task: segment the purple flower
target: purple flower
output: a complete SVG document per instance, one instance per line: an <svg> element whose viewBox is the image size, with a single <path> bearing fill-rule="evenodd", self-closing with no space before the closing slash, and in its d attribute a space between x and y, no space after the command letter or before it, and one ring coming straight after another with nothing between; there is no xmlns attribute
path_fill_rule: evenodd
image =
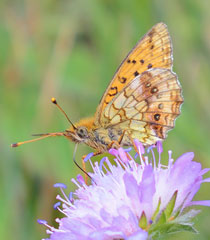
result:
<svg viewBox="0 0 210 240"><path fill-rule="evenodd" d="M135 161L131 156L129 150L121 149L113 149L109 152L115 156L115 164L113 165L107 158L103 158L99 165L97 161L93 166L93 162L89 159L93 169L93 173L89 173L93 181L91 185L87 185L84 180L80 175L76 179L71 179L78 187L76 191L68 198L64 192L65 185L59 184L54 185L61 188L62 196L58 195L57 199L63 203L61 209L56 202L55 207L61 211L65 216L64 218L55 220L59 223L59 228L57 229L48 225L46 221L40 219L38 222L48 227L47 232L52 240L61 240L81 239L94 240L98 239L103 240L122 239L131 240L136 239L143 240L149 237L159 236L164 233L169 233L182 230L196 232L190 220L199 212L194 210L185 211L189 206L196 205L201 205L210 206L210 200L192 202L194 196L200 188L201 183L206 182L210 182L210 178L203 179L203 175L210 169L202 169L201 164L193 161L194 153L185 153L174 162L171 156L173 152L169 151L169 157L167 166L161 164L161 154L163 150L161 143L148 148L146 153L142 144L135 140L135 148L139 157ZM159 156L158 162L156 163L154 151L155 147Z"/></svg>

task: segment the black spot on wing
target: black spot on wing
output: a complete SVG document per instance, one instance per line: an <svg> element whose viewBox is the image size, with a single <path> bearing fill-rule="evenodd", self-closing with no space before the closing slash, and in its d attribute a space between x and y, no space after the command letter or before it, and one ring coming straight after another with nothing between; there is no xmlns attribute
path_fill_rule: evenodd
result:
<svg viewBox="0 0 210 240"><path fill-rule="evenodd" d="M155 121L159 121L160 117L160 114L155 114L154 117Z"/></svg>
<svg viewBox="0 0 210 240"><path fill-rule="evenodd" d="M115 87L111 87L110 90L114 92L112 93L108 93L109 96L114 96L118 93L118 89L115 85Z"/></svg>
<svg viewBox="0 0 210 240"><path fill-rule="evenodd" d="M150 64L152 63L148 64L147 68L149 69L152 68L152 64Z"/></svg>
<svg viewBox="0 0 210 240"><path fill-rule="evenodd" d="M153 87L150 92L153 94L157 92L158 92L158 88L157 87Z"/></svg>
<svg viewBox="0 0 210 240"><path fill-rule="evenodd" d="M123 77L121 79L120 77L120 82L124 84L125 83L126 83L127 78Z"/></svg>

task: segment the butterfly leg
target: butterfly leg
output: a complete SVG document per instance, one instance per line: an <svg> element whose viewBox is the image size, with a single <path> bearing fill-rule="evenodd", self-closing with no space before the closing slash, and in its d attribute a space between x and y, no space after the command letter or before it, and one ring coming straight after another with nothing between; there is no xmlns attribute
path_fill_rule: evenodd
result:
<svg viewBox="0 0 210 240"><path fill-rule="evenodd" d="M111 141L111 142L108 146L107 148L109 149L114 148L120 148L121 146L122 141L126 131L125 129L122 134L119 138L119 140L115 140Z"/></svg>
<svg viewBox="0 0 210 240"><path fill-rule="evenodd" d="M119 142L115 140L113 140L112 142L111 140L111 144L110 142L107 148L108 150L112 148L119 148L120 146Z"/></svg>
<svg viewBox="0 0 210 240"><path fill-rule="evenodd" d="M130 140L131 141L133 146L136 153L139 153L139 150L136 146L133 139L129 133L128 132L128 136ZM141 156L144 161L145 161L145 157L143 156Z"/></svg>
<svg viewBox="0 0 210 240"><path fill-rule="evenodd" d="M125 129L122 135L121 135L118 141L114 140L108 145L108 149L115 148L117 149L121 147L121 143L123 138L126 131ZM131 160L132 159L130 155L126 152L126 154L129 160L130 159Z"/></svg>
<svg viewBox="0 0 210 240"><path fill-rule="evenodd" d="M138 150L135 144L133 139L129 133L128 132L128 136L130 140L131 141L135 151L138 152Z"/></svg>
<svg viewBox="0 0 210 240"><path fill-rule="evenodd" d="M121 145L123 138L125 134L126 130L124 130L118 141L119 145Z"/></svg>
<svg viewBox="0 0 210 240"><path fill-rule="evenodd" d="M128 131L127 130L124 130L118 141L121 146L121 143L126 132L127 131L127 133L135 149L135 145L132 138L131 137ZM126 152L128 159L132 160L130 159L132 159L131 156L127 153Z"/></svg>
<svg viewBox="0 0 210 240"><path fill-rule="evenodd" d="M84 161L87 156L88 155L84 155L82 158L82 167L83 165L82 169L83 167L83 172L87 173L86 170L86 168L85 161ZM100 151L95 151L97 152L94 152L92 157L99 155L103 152ZM85 174L85 182L87 185L87 177L91 177L87 174ZM91 179L93 180L92 177Z"/></svg>
<svg viewBox="0 0 210 240"><path fill-rule="evenodd" d="M130 134L127 130L124 130L118 141L119 145L121 145L121 143L126 132L127 132L127 134L133 146L135 151L138 152L138 150L135 144L133 139ZM131 159L130 155L127 153L128 158Z"/></svg>

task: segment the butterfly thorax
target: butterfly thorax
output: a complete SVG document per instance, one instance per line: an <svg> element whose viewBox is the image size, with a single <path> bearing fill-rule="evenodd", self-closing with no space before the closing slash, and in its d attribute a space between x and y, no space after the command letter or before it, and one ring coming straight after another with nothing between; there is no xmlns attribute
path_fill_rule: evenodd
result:
<svg viewBox="0 0 210 240"><path fill-rule="evenodd" d="M121 129L110 126L108 127L96 126L94 123L94 118L86 118L88 119L83 119L79 122L75 124L76 128L70 127L70 128L66 130L65 135L68 139L74 142L79 143L84 143L89 146L97 150L97 151L104 152L108 151L110 148L116 145L115 143L119 142L119 140L122 136L123 132ZM128 146L132 145L132 144L129 138L125 135L122 139L121 144L121 146Z"/></svg>

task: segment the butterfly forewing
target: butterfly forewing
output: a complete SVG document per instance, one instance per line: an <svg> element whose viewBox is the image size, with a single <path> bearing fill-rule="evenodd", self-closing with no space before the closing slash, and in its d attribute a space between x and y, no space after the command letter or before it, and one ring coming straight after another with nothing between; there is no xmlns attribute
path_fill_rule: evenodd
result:
<svg viewBox="0 0 210 240"><path fill-rule="evenodd" d="M95 125L103 124L103 120L101 119L102 113L105 108L118 93L137 76L149 69L158 68L171 69L172 65L172 48L170 36L167 27L164 23L158 23L142 38L124 60L116 72L112 80L104 94L98 107L96 112L95 119Z"/></svg>

